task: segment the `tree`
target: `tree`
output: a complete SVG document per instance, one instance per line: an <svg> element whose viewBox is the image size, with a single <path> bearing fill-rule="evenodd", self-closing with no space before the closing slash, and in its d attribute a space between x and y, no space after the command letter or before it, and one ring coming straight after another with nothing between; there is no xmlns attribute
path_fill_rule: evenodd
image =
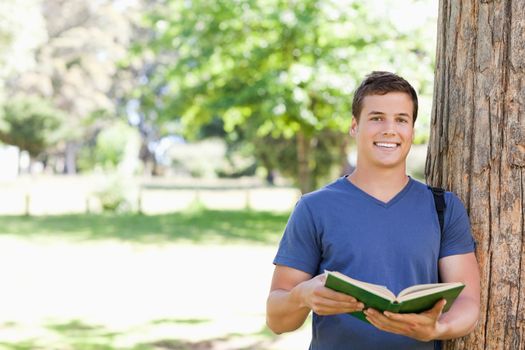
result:
<svg viewBox="0 0 525 350"><path fill-rule="evenodd" d="M90 170L98 168L104 170L115 170L123 163L130 152L134 148L133 145L139 136L137 130L120 119L115 119L112 124L108 123L105 128L98 132L91 145L87 145L83 147L79 155L78 166L80 170Z"/></svg>
<svg viewBox="0 0 525 350"><path fill-rule="evenodd" d="M0 119L0 140L5 143L16 146L28 152L33 159L42 154L47 148L57 143L63 135L61 135L61 130L64 120L63 114L58 110L52 107L47 101L32 97L20 97L6 103L4 107L3 115Z"/></svg>
<svg viewBox="0 0 525 350"><path fill-rule="evenodd" d="M160 62L150 76L148 84L141 92L147 107L153 108L158 122L178 120L189 136L218 116L223 119L226 132L231 133L239 132L252 142L269 137L280 140L293 140L296 156L296 170L294 176L303 192L311 191L315 183L312 173L319 165L313 156L315 145L320 143L319 138L329 134L336 140L330 143L339 151L344 147L351 114L351 94L356 84L371 67L395 70L404 65L422 66L421 61L426 55L422 43L396 31L388 20L373 18L365 2L353 1L283 0L223 1L187 1L169 0L161 3L147 18L147 25L154 33L142 52ZM391 45L393 41L403 43L398 47ZM264 148L269 144L258 142Z"/></svg>
<svg viewBox="0 0 525 350"><path fill-rule="evenodd" d="M41 6L47 34L46 39L38 48L34 57L37 63L36 68L10 78L9 87L13 92L32 93L43 97L52 101L53 105L65 112L67 116L65 123L69 130L63 151L65 158L65 173L75 173L77 152L85 141L95 135L105 124L105 117L118 115L118 99L128 87L133 85L130 80L118 75L118 61L126 56L132 33L129 16L133 9L126 8L124 3L110 0L93 1L79 0L41 0ZM25 25L26 18L21 16L14 21Z"/></svg>
<svg viewBox="0 0 525 350"><path fill-rule="evenodd" d="M35 67L34 52L46 39L45 22L40 10L40 0L21 0L19 1L0 1L0 102L3 102L5 98L4 94L5 82L11 75L22 73Z"/></svg>
<svg viewBox="0 0 525 350"><path fill-rule="evenodd" d="M479 325L470 336L446 343L446 349L525 349L525 108L525 15L522 2L509 0L495 1L456 1L440 0L437 61L430 141L426 167L427 180L430 184L442 186L455 192L462 198L470 215L482 275L481 316Z"/></svg>

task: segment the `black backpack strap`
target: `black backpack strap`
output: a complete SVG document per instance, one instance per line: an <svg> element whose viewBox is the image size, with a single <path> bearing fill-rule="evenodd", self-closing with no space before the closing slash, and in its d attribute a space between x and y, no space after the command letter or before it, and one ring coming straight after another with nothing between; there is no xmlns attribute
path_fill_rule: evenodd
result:
<svg viewBox="0 0 525 350"><path fill-rule="evenodd" d="M446 208L444 196L445 190L441 188L429 186L433 194L436 211L437 213L440 226L441 235L443 234L444 226L444 216L445 208Z"/></svg>

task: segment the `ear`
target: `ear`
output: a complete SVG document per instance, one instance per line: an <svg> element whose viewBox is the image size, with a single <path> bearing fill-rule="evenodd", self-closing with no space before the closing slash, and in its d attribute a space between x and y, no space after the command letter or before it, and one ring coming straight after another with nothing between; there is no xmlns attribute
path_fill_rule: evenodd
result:
<svg viewBox="0 0 525 350"><path fill-rule="evenodd" d="M352 137L355 137L358 131L358 125L357 121L354 116L352 119L352 120L349 133Z"/></svg>

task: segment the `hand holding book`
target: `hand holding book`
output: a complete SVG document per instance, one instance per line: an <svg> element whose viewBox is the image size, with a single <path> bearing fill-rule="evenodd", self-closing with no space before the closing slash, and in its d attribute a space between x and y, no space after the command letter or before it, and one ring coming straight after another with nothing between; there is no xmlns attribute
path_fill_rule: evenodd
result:
<svg viewBox="0 0 525 350"><path fill-rule="evenodd" d="M446 304L446 299L442 299L436 303L432 309L419 313L402 314L398 313L393 313L386 311L383 313L373 309L368 309L364 311L367 321L377 328L384 331L407 336L425 342L440 338L446 331L446 326L439 322L444 307Z"/></svg>
<svg viewBox="0 0 525 350"><path fill-rule="evenodd" d="M451 306L464 287L464 284L459 282L416 285L405 289L396 296L385 287L353 279L338 272L326 271L326 276L325 287L350 295L365 304L365 308L372 308L381 312L388 311L395 313L420 313L432 309L439 300L445 299L446 303L443 310L445 313ZM350 314L368 323L363 312L355 312Z"/></svg>
<svg viewBox="0 0 525 350"><path fill-rule="evenodd" d="M345 313L350 313L363 310L363 304L358 301L353 297L346 294L337 292L331 289L325 287L326 274L321 274L311 279L304 281L294 289L294 294L302 307L306 307L319 315L331 315Z"/></svg>

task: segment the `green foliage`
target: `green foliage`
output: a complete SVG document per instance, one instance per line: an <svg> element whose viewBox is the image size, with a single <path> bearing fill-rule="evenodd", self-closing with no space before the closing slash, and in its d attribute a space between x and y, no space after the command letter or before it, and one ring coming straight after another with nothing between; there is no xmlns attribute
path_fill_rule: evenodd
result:
<svg viewBox="0 0 525 350"><path fill-rule="evenodd" d="M99 189L94 193L95 197L99 200L102 210L106 212L123 213L130 212L137 209L138 189L129 181L124 177L116 175L109 175L107 180L102 184L101 184Z"/></svg>
<svg viewBox="0 0 525 350"><path fill-rule="evenodd" d="M331 130L322 130L312 137L310 141L312 149L308 165L311 170L312 180L312 186L316 188L338 176L340 176L342 171L342 165L345 159L345 153L341 150L342 144L347 136L343 133ZM295 136L290 139L282 138L275 138L268 136L255 141L255 154L265 168L272 170L278 169L282 175L292 178L296 178L297 169L298 155ZM299 185L296 181L295 185Z"/></svg>
<svg viewBox="0 0 525 350"><path fill-rule="evenodd" d="M146 16L145 25L152 31L151 40L146 43L142 51L143 56L157 57L147 84L134 92L145 102L142 107L156 117L156 122L179 120L188 138L196 137L202 128L221 117L226 133L236 133L246 141L271 150L271 139L278 143L289 141L289 149L299 129L310 143L318 144L324 132L343 133L349 128L352 92L363 76L373 70L384 69L397 71L415 68L416 72L431 70L430 65L422 65L421 61L431 54L425 50L422 41L396 31L389 19L376 17L364 1L308 0L299 1L267 0L238 1L226 0L209 2L204 0L188 1L166 0ZM339 152L345 143L341 140L334 140L328 153ZM315 155L305 154L309 161L309 171L315 175ZM276 162L277 169L285 170L293 159L288 157L287 162ZM432 84L419 84L422 90ZM296 172L288 172L297 178Z"/></svg>
<svg viewBox="0 0 525 350"><path fill-rule="evenodd" d="M0 140L5 143L16 146L23 150L27 151L32 157L36 157L43 152L49 147L54 145L62 138L62 128L65 117L62 113L45 100L35 97L19 97L7 102L4 107L3 111L3 115L0 121Z"/></svg>
<svg viewBox="0 0 525 350"><path fill-rule="evenodd" d="M178 172L184 174L189 174L194 177L214 177L223 167L226 149L226 145L221 138L209 138L196 142L178 144L170 149L167 153L167 157L171 160L170 166L174 168Z"/></svg>
<svg viewBox="0 0 525 350"><path fill-rule="evenodd" d="M126 207L126 201L124 189L113 182L112 184L105 187L96 192L95 195L99 200L103 211L113 212L117 212L123 210L120 208Z"/></svg>
<svg viewBox="0 0 525 350"><path fill-rule="evenodd" d="M120 120L118 120L101 130L94 139L94 145L85 147L81 151L78 161L78 166L81 171L87 171L92 170L98 167L104 170L114 170L124 159L130 144L135 139L139 137L136 129L128 125Z"/></svg>
<svg viewBox="0 0 525 350"><path fill-rule="evenodd" d="M352 5L335 20L329 18L332 5L310 0L298 2L295 7L284 1L257 1L243 2L241 6L234 1L220 1L216 2L198 1L189 2L171 1L149 16L149 25L157 29L155 40L149 43L158 55L171 51L177 58L171 63L160 66L151 80L154 91L157 85L163 86L161 119L180 117L188 135L194 134L218 114L223 119L225 131L232 132L236 126L255 129L260 136L271 134L276 137L283 135L289 137L300 128L310 133L327 128L342 128L348 125L349 96L354 81L349 60L353 51L361 51L369 42L347 29L347 36L336 29L352 22L354 28L366 20L366 14L359 4ZM377 22L375 28L366 36L385 36L390 27Z"/></svg>

